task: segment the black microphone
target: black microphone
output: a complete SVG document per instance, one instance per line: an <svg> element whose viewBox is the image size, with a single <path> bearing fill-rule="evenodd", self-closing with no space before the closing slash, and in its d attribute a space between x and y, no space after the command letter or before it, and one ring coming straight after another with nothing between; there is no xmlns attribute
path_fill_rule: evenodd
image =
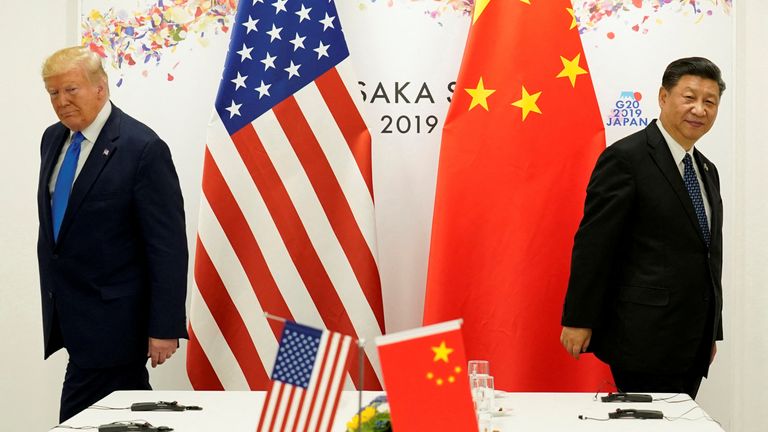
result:
<svg viewBox="0 0 768 432"><path fill-rule="evenodd" d="M609 393L607 396L601 397L602 402L627 402L644 403L648 403L652 402L652 396L647 394L620 393Z"/></svg>
<svg viewBox="0 0 768 432"><path fill-rule="evenodd" d="M614 412L609 412L607 416L611 419L623 419L627 418L636 419L663 419L663 414L661 411L653 410L622 409L618 409Z"/></svg>

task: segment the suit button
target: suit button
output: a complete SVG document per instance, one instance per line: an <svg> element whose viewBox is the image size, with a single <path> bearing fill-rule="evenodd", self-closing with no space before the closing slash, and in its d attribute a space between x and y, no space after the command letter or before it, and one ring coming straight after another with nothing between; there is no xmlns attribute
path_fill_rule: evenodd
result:
<svg viewBox="0 0 768 432"><path fill-rule="evenodd" d="M50 290L48 293L49 300L50 299L54 298L53 297L53 294Z"/></svg>
<svg viewBox="0 0 768 432"><path fill-rule="evenodd" d="M54 260L58 259L59 257L59 255L57 254L53 254L52 257Z"/></svg>

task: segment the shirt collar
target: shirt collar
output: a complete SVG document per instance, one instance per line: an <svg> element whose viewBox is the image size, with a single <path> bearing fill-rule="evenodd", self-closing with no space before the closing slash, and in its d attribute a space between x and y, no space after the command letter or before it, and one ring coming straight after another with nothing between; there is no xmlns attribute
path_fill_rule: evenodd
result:
<svg viewBox="0 0 768 432"><path fill-rule="evenodd" d="M694 153L695 146L692 146L690 150L686 152L684 148L677 142L665 128L660 119L657 124L669 148L673 158L676 164L682 163L686 153L690 154L693 159Z"/></svg>
<svg viewBox="0 0 768 432"><path fill-rule="evenodd" d="M107 101L97 115L93 122L81 131L82 135L91 143L95 143L99 135L110 115L112 110L112 106L110 101ZM75 132L70 132L71 137Z"/></svg>

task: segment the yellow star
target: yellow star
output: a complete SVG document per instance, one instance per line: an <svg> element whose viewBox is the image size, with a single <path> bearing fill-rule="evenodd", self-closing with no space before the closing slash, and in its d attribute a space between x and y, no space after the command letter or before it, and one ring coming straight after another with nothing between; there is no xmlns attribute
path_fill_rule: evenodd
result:
<svg viewBox="0 0 768 432"><path fill-rule="evenodd" d="M521 2L529 5L531 4L530 1L531 0L520 0Z"/></svg>
<svg viewBox="0 0 768 432"><path fill-rule="evenodd" d="M473 24L474 24L490 2L492 0L478 0L475 2L475 6L473 12Z"/></svg>
<svg viewBox="0 0 768 432"><path fill-rule="evenodd" d="M497 90L490 89L485 89L482 77L481 77L478 83L477 89L468 88L464 90L472 96L472 100L470 105L469 110L473 109L475 106L480 105L487 111L489 110L487 102L487 98Z"/></svg>
<svg viewBox="0 0 768 432"><path fill-rule="evenodd" d="M557 76L557 78L568 77L573 87L575 87L576 78L578 75L587 74L588 72L584 69L579 66L580 54L578 54L574 59L570 61L563 57L560 57L563 64L564 68Z"/></svg>
<svg viewBox="0 0 768 432"><path fill-rule="evenodd" d="M433 361L441 360L447 363L449 361L448 357L454 350L446 346L445 341L442 341L439 347L432 347L432 349L435 354Z"/></svg>
<svg viewBox="0 0 768 432"><path fill-rule="evenodd" d="M528 93L528 92L524 86L522 86L522 98L515 102L511 104L522 109L522 118L524 122L528 114L532 111L541 114L541 112L538 107L536 103L542 92L539 92L532 95Z"/></svg>
<svg viewBox="0 0 768 432"><path fill-rule="evenodd" d="M571 8L565 8L572 17L572 22L569 28L569 30L575 28L577 25L577 21L576 19L574 10Z"/></svg>

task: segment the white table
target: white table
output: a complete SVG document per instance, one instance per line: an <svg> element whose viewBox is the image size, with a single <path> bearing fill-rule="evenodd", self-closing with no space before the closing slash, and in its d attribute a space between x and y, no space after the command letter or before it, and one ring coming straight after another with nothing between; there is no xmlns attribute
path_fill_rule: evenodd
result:
<svg viewBox="0 0 768 432"><path fill-rule="evenodd" d="M603 403L594 400L594 393L499 393L495 403L504 410L504 415L481 419L481 430L505 432L534 431L560 431L577 432L581 431L662 432L724 432L716 422L707 419L706 413L685 395L679 395L667 401L655 401L651 403ZM98 405L113 407L128 407L135 402L178 401L181 405L197 405L203 407L203 411L167 412L154 412L108 411L92 409L85 410L65 423L70 426L96 426L117 421L145 420L155 426L168 426L179 432L255 432L266 393L231 391L224 392L192 391L120 391L112 394L101 400ZM628 419L601 421L578 419L579 415L597 418L607 418L609 412L619 408L653 409L662 411L666 417L673 418L685 414L683 419L671 421L665 420L642 420ZM347 421L353 416L357 409L357 393L345 391L342 396L333 428L333 432L343 432ZM379 392L364 392L364 404L380 394ZM674 395L655 394L657 399ZM51 429L56 432L65 431L69 429Z"/></svg>
<svg viewBox="0 0 768 432"><path fill-rule="evenodd" d="M595 393L506 393L496 399L496 405L512 410L508 416L493 418L492 428L487 430L512 431L557 431L578 432L582 431L661 432L724 432L719 424L714 421L687 395L653 394L654 399L667 399L667 401L656 401L649 403L604 403L594 399ZM682 419L672 420L613 419L608 421L582 420L578 416L606 419L609 411L614 411L618 408L627 409L659 410L669 419L684 415ZM481 423L481 430L485 429L485 424Z"/></svg>

